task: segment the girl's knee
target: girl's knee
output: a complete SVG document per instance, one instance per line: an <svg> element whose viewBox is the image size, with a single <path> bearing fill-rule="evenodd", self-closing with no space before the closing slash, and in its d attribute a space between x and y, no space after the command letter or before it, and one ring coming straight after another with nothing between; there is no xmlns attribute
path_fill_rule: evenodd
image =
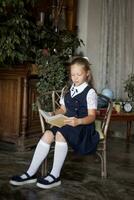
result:
<svg viewBox="0 0 134 200"><path fill-rule="evenodd" d="M49 144L51 144L54 140L54 136L52 132L48 130L46 131L45 132L41 139L45 142Z"/></svg>
<svg viewBox="0 0 134 200"><path fill-rule="evenodd" d="M66 142L65 138L63 136L60 132L57 132L56 135L56 141L62 142Z"/></svg>

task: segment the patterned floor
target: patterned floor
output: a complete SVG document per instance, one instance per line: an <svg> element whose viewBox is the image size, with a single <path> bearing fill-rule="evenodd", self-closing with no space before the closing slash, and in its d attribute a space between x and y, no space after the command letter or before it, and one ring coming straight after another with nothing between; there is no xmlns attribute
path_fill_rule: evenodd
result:
<svg viewBox="0 0 134 200"><path fill-rule="evenodd" d="M62 171L61 178L62 182L61 186L52 189L46 190L41 189L37 188L35 184L27 185L19 187L14 187L9 184L9 180L11 176L16 174L20 174L25 171L29 164L33 154L33 150L26 152L22 152L4 151L0 150L0 200L117 200L130 200L134 199L134 140L132 139L129 145L126 145L126 141L122 139L112 138L108 138L108 167L108 179L102 180L100 176L100 161L96 160L94 156L87 156L83 157L77 156L72 153L69 153ZM52 157L52 153L49 157L49 165L51 166Z"/></svg>

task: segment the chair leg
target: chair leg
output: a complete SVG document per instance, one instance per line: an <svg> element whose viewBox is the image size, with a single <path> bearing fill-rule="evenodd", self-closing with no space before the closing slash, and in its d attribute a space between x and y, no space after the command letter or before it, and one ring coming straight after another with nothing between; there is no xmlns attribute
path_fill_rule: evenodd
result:
<svg viewBox="0 0 134 200"><path fill-rule="evenodd" d="M103 171L103 178L107 178L107 165L106 154L106 150L104 150L103 159L103 168L104 166Z"/></svg>
<svg viewBox="0 0 134 200"><path fill-rule="evenodd" d="M103 179L104 175L104 155L102 151L101 158L101 176Z"/></svg>
<svg viewBox="0 0 134 200"><path fill-rule="evenodd" d="M41 169L41 174L42 176L46 176L47 174L47 157L42 164Z"/></svg>
<svg viewBox="0 0 134 200"><path fill-rule="evenodd" d="M101 158L101 177L103 178L107 178L107 167L106 156L106 152L104 149L103 151L100 158Z"/></svg>
<svg viewBox="0 0 134 200"><path fill-rule="evenodd" d="M107 172L106 159L106 151L104 150L100 151L98 151L97 154L99 156L101 163L101 177L103 178L107 178Z"/></svg>

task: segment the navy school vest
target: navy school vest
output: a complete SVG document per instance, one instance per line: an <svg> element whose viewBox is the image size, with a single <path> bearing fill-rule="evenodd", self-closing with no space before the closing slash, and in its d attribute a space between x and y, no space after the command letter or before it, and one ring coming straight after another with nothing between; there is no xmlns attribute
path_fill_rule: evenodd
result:
<svg viewBox="0 0 134 200"><path fill-rule="evenodd" d="M87 94L92 87L91 87L88 85L82 92L72 98L71 96L71 92L70 91L66 94L64 100L65 98L65 104L67 112L66 111L66 116L70 117L74 117L81 118L87 116L88 114L87 102L86 98Z"/></svg>

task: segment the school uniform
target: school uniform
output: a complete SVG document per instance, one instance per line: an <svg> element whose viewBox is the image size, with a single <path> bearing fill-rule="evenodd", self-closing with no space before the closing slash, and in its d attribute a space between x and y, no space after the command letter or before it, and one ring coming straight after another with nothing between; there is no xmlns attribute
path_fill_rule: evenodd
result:
<svg viewBox="0 0 134 200"><path fill-rule="evenodd" d="M79 125L75 127L69 126L71 125L66 125L60 128L59 128L55 126L51 128L51 130L55 135L58 130L62 135L63 135L67 142L73 149L76 152L83 155L92 153L96 151L96 148L99 141L99 135L97 131L95 130L95 126L94 122L87 125ZM93 88L90 86L85 82L79 86L75 87L76 86L72 85L69 92L63 97L61 97L60 103L64 105L65 105L67 111L65 115L69 117L73 117L80 118L86 117L88 114L88 109L96 109L97 105L97 96Z"/></svg>
<svg viewBox="0 0 134 200"><path fill-rule="evenodd" d="M51 188L57 186L61 184L60 177L60 171L63 164L68 151L68 147L67 143L73 148L75 152L84 155L89 154L95 152L97 145L99 141L99 134L96 132L94 123L91 123L87 125L79 125L75 127L68 125L62 126L64 127L59 128L55 126L50 129L54 134L58 131L63 135L67 142L68 143L62 142L57 142L56 140L55 146L54 163L52 169L50 173L47 177L42 177L38 179L35 175L40 165L46 157L48 153L50 148L50 144L48 144L42 140L40 140L37 146L30 166L26 173L21 176L13 176L11 180L10 179L10 184L18 186L20 185L37 182L38 187L46 189ZM69 92L64 96L66 97L61 97L60 103L65 106L67 111L65 116L72 117L82 118L88 115L88 109L96 109L97 105L97 96L93 88L91 88L86 82L76 87L73 84Z"/></svg>

